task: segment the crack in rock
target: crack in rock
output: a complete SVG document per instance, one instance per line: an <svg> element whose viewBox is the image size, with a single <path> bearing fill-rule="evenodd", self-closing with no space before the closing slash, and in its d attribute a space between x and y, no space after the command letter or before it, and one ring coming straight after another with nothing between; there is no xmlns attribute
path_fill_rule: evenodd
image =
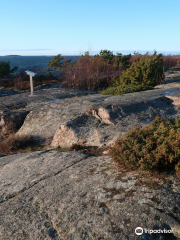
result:
<svg viewBox="0 0 180 240"><path fill-rule="evenodd" d="M29 183L29 186L26 186L17 192L18 191L16 191L11 194L7 194L5 193L1 195L0 199L0 203L2 203L9 200L10 199L11 199L24 192L25 192L25 191L30 189L36 185L40 182L44 180L46 180L57 175L66 170L70 168L80 162L88 158L90 156L86 155L81 158L83 159L78 160L70 165L54 173L50 173L49 175L45 175L45 176L37 180L33 181L33 183ZM43 151L37 154L40 157L42 157L41 161L43 162L44 161L44 157L42 155L43 153L50 152L49 150L44 150L46 151ZM57 158L57 157L58 156L54 157L51 161L52 161ZM8 185L10 185L9 183Z"/></svg>

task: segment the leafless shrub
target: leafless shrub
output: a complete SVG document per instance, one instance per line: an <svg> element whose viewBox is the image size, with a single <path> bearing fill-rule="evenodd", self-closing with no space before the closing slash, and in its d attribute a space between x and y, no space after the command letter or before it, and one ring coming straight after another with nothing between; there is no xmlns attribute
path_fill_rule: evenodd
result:
<svg viewBox="0 0 180 240"><path fill-rule="evenodd" d="M13 85L16 88L22 90L30 89L30 83L29 76L25 73L21 73L16 77L14 78ZM35 87L39 85L46 84L54 82L58 82L58 79L51 74L47 74L49 73L45 74L39 74L35 75L35 77L33 79L33 86Z"/></svg>
<svg viewBox="0 0 180 240"><path fill-rule="evenodd" d="M0 86L4 87L5 88L10 88L14 86L14 84L13 79L7 79L9 80L5 80L0 82Z"/></svg>
<svg viewBox="0 0 180 240"><path fill-rule="evenodd" d="M174 67L180 67L180 55L169 55L167 56L163 56L164 62L164 66L165 70L167 70Z"/></svg>
<svg viewBox="0 0 180 240"><path fill-rule="evenodd" d="M111 65L106 62L101 57L84 56L84 57L79 59L76 63L68 65L64 70L65 84L66 87L82 89L93 90L99 90L105 88L107 88L111 83L113 77L117 74L116 71L117 66L116 66L112 64Z"/></svg>
<svg viewBox="0 0 180 240"><path fill-rule="evenodd" d="M30 87L30 83L29 79L25 76L20 75L14 79L13 84L14 82L14 87L17 89L23 90L24 89L29 89Z"/></svg>

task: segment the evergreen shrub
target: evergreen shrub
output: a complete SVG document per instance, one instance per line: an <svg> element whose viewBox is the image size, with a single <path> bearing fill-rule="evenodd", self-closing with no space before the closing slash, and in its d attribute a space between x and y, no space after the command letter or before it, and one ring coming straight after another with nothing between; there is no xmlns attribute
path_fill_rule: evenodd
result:
<svg viewBox="0 0 180 240"><path fill-rule="evenodd" d="M141 91L150 90L154 88L150 86L146 86L136 85L130 84L128 85L123 85L115 87L111 87L107 89L100 93L103 95L119 95L129 93Z"/></svg>
<svg viewBox="0 0 180 240"><path fill-rule="evenodd" d="M0 64L0 77L10 76L9 75L9 74L14 72L17 71L18 67L16 65L15 67L11 69L10 66L10 61L4 62L6 61L1 61Z"/></svg>
<svg viewBox="0 0 180 240"><path fill-rule="evenodd" d="M156 50L152 56L148 55L148 53L138 58L133 62L132 63L130 67L124 71L123 71L121 75L117 76L113 79L113 86L115 87L124 84L144 85L145 86L155 86L164 82L164 63L162 54L157 54Z"/></svg>
<svg viewBox="0 0 180 240"><path fill-rule="evenodd" d="M148 170L162 172L174 171L179 178L180 176L180 120L176 118L175 120L171 120L167 121L160 117L156 117L156 119L148 126L142 129L139 127L127 133L124 138L120 139L116 141L114 147L110 150L110 154L115 162L117 163L118 167L122 169L137 170Z"/></svg>

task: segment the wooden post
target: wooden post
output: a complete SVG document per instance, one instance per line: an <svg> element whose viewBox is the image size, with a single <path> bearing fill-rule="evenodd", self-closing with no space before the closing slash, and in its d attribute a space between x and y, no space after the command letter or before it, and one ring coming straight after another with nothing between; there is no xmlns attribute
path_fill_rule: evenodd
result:
<svg viewBox="0 0 180 240"><path fill-rule="evenodd" d="M33 95L33 84L32 75L30 75L30 83L31 91L31 95Z"/></svg>
<svg viewBox="0 0 180 240"><path fill-rule="evenodd" d="M28 76L29 74L30 78L30 84L31 92L31 96L33 96L33 77L37 74L31 71L27 71L29 70L25 71Z"/></svg>

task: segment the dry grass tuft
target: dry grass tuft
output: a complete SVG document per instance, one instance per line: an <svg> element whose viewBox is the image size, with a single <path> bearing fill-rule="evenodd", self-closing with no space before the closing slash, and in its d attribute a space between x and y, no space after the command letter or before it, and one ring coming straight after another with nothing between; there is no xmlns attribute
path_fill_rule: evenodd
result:
<svg viewBox="0 0 180 240"><path fill-rule="evenodd" d="M77 151L93 156L100 156L104 155L105 150L106 151L109 152L107 151L111 148L108 146L104 146L100 147L96 146L87 146L83 145L73 144L70 148L69 150L72 151ZM106 155L108 155L107 153Z"/></svg>
<svg viewBox="0 0 180 240"><path fill-rule="evenodd" d="M8 137L10 135L15 133L15 131L16 133L18 129L17 129L16 125L13 121L9 121L5 126L3 130L2 132L1 130L1 135L3 138L4 139Z"/></svg>
<svg viewBox="0 0 180 240"><path fill-rule="evenodd" d="M12 134L11 134L4 140L0 142L0 154L4 155L5 154L11 154L20 152L28 147L33 145L34 144L34 140L31 136L23 135L19 135L14 133Z"/></svg>

